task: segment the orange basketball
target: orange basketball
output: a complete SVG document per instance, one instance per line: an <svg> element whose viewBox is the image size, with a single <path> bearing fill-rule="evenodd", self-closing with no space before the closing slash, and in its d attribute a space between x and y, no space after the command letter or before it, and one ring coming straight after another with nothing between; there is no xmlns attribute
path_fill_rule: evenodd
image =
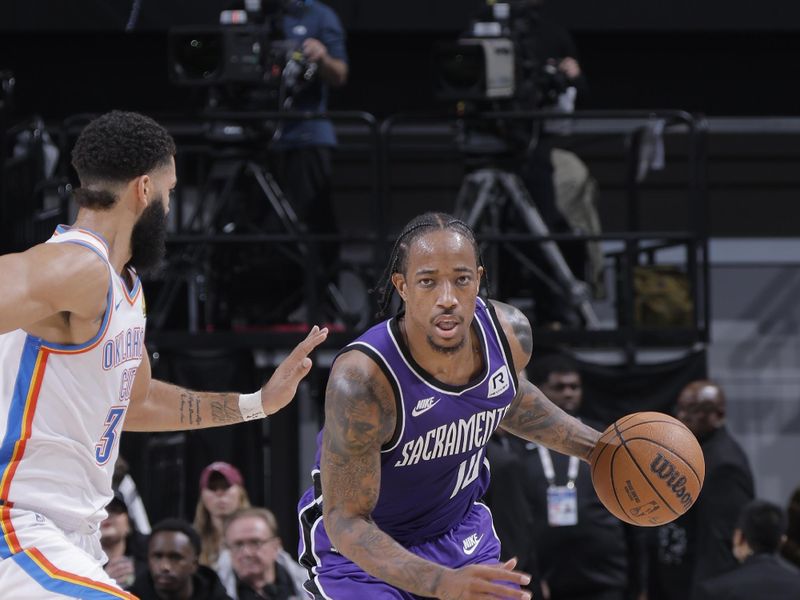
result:
<svg viewBox="0 0 800 600"><path fill-rule="evenodd" d="M641 412L625 416L607 428L598 442L590 457L592 480L598 496L607 509L618 518L629 523L642 526L658 526L672 521L687 511L697 499L704 481L705 465L702 451L694 434L678 420L666 414L655 412Z"/></svg>

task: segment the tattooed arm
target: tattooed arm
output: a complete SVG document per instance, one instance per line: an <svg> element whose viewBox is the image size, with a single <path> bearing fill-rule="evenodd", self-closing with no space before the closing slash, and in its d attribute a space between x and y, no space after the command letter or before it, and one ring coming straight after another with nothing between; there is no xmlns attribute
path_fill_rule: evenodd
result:
<svg viewBox="0 0 800 600"><path fill-rule="evenodd" d="M503 429L529 441L540 443L549 448L565 454L574 455L588 462L589 456L601 434L592 428L585 425L554 404L534 385L525 379L524 370L530 360L532 352L532 331L529 321L519 310L509 305L492 301L509 342L514 360L515 368L519 375L519 389L507 413L500 425Z"/></svg>
<svg viewBox="0 0 800 600"><path fill-rule="evenodd" d="M134 380L124 427L128 431L171 431L204 428L243 422L239 407L239 393L196 392L152 378L149 356L145 353ZM261 389L262 409L268 415L276 412L288 404L294 396L298 384L311 368L310 352L326 339L327 329L320 329L315 326L307 336L276 369L272 376Z"/></svg>
<svg viewBox="0 0 800 600"><path fill-rule="evenodd" d="M497 584L492 580L503 580L526 583L524 575L513 571L514 562L494 566L476 565L454 570L418 557L404 548L376 525L370 516L379 499L381 471L380 447L392 437L397 419L393 391L385 377L372 360L360 352L352 351L339 357L333 367L326 392L326 417L321 456L321 476L323 495L324 526L336 549L367 572L393 586L421 596L451 599L488 597L529 598L525 593Z"/></svg>

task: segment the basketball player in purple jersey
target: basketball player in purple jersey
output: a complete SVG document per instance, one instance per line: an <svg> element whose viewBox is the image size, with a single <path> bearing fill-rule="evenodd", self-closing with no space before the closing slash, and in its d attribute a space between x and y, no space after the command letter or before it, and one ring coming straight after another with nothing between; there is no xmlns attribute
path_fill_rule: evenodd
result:
<svg viewBox="0 0 800 600"><path fill-rule="evenodd" d="M278 368L261 390L251 394L193 392L152 378L145 345L145 304L137 271L159 263L163 251L170 191L176 186L174 141L165 129L149 118L134 113L112 112L92 121L79 136L71 158L82 184L74 195L80 209L73 227L60 226L49 240L20 253L0 257L0 505L0 596L17 600L37 600L66 597L88 599L131 598L101 569L105 556L99 542L99 526L112 495L112 476L122 430L157 431L194 429L235 423L272 414L290 402L311 364L308 354L326 338L327 330L315 327Z"/></svg>
<svg viewBox="0 0 800 600"><path fill-rule="evenodd" d="M384 314L395 290L405 305L399 315L376 325L342 351L333 364L326 393L326 421L321 436L313 487L305 493L299 505L301 563L310 570L306 590L312 598L339 600L358 598L405 600L420 597L449 599L530 598L517 587L530 581L526 574L514 571L515 559L499 564L500 547L488 508L479 502L489 483L489 470L484 445L498 426L523 438L587 460L600 435L554 405L536 387L519 376L532 356L532 331L528 321L517 308L478 297L483 269L474 235L464 223L444 213L427 213L412 220L397 239L387 268L381 302Z"/></svg>

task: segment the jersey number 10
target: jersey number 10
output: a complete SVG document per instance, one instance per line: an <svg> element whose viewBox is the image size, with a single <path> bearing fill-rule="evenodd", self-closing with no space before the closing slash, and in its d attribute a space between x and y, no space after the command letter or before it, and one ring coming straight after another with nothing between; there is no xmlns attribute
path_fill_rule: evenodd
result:
<svg viewBox="0 0 800 600"><path fill-rule="evenodd" d="M477 479L480 470L484 449L482 448L469 458L464 460L459 466L459 470L456 483L450 498L455 497L457 493L464 489L470 484Z"/></svg>

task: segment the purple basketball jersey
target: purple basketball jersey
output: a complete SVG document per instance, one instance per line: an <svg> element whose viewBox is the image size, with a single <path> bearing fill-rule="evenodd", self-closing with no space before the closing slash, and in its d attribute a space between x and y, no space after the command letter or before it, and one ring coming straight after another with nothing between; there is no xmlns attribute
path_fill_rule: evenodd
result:
<svg viewBox="0 0 800 600"><path fill-rule="evenodd" d="M448 385L436 380L415 362L402 338L396 318L375 325L342 351L360 351L371 357L381 368L394 389L397 406L397 426L392 440L382 449L381 482L379 498L371 516L380 528L404 546L411 546L442 535L457 526L472 509L475 501L482 497L489 483L489 468L485 453L485 446L492 433L502 420L517 390L517 380L507 339L501 328L493 307L479 298L472 327L477 335L483 359L483 369L477 377L463 386Z"/></svg>

